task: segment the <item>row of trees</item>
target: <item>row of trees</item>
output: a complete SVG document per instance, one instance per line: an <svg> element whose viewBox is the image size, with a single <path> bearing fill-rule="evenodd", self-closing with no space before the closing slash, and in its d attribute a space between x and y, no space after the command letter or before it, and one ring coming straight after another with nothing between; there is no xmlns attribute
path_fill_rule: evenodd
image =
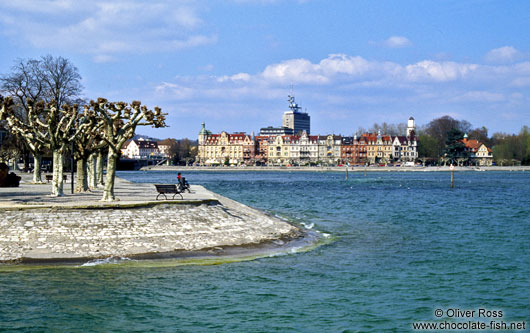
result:
<svg viewBox="0 0 530 333"><path fill-rule="evenodd" d="M63 165L64 155L68 148L73 146L77 163L77 179L76 192L82 192L103 183L103 153L107 155L107 171L102 201L115 201L114 189L116 166L124 143L133 137L137 126L148 125L156 127L165 127L165 116L157 106L152 111L138 101L127 102L110 102L103 98L85 103L79 98L82 88L78 71L66 58L47 56L40 59L18 60L11 73L0 78L2 90L8 94L5 98L0 95L0 120L13 137L17 139L34 158L33 182L41 183L41 162L43 154L51 152L53 156L53 169L52 196L63 196Z"/></svg>
<svg viewBox="0 0 530 333"><path fill-rule="evenodd" d="M375 122L367 131L364 127L359 127L355 134L359 136L363 134L368 132L372 133L376 133L380 132L387 135L398 136L402 136L406 135L407 124L405 123L391 124L384 122L380 124Z"/></svg>
<svg viewBox="0 0 530 333"><path fill-rule="evenodd" d="M530 165L530 128L524 125L518 135L512 134L508 134L498 133L492 137L496 143L492 150L496 161L501 165L509 165L520 162L524 165Z"/></svg>
<svg viewBox="0 0 530 333"><path fill-rule="evenodd" d="M197 146L197 141L193 142L186 138L181 140L170 138L162 141L162 143L170 146L167 152L170 160L173 165L187 165L194 162L198 151Z"/></svg>

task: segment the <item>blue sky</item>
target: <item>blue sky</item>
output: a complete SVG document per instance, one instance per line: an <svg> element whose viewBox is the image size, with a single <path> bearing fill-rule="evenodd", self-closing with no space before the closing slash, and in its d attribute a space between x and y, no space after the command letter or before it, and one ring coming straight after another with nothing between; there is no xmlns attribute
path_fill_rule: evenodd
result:
<svg viewBox="0 0 530 333"><path fill-rule="evenodd" d="M517 133L523 125L530 124L530 1L422 1L284 0L150 1L0 0L0 73L8 73L16 58L36 58L47 54L66 57L77 66L82 76L86 99L104 97L110 100L140 100L150 107L159 106L168 114L169 129L138 128L137 133L159 137L196 138L203 120L211 131L250 132L269 125L280 126L282 113L287 110L287 97L293 84L297 102L312 116L312 134L352 134L360 127L369 128L375 122L400 123L413 116L419 126L444 115L467 120L475 127L486 126L491 134L495 132Z"/></svg>

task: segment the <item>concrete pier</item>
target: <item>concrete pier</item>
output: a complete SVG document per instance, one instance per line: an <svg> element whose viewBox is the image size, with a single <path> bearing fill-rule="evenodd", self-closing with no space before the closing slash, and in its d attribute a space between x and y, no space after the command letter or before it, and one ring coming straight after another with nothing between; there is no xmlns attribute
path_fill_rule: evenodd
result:
<svg viewBox="0 0 530 333"><path fill-rule="evenodd" d="M225 247L252 246L297 238L303 235L302 230L286 222L209 191L198 185L191 185L192 193L184 193L184 200L155 200L157 193L153 184L132 183L118 178L115 192L119 201L109 203L99 201L102 195L101 190L80 194L66 194L62 197L50 197L51 184L29 184L30 177L23 174L23 182L19 188L0 188L0 262L8 263L54 261L84 261L97 258L118 257L147 257L168 256L172 254L191 254L195 251L208 251L221 255Z"/></svg>

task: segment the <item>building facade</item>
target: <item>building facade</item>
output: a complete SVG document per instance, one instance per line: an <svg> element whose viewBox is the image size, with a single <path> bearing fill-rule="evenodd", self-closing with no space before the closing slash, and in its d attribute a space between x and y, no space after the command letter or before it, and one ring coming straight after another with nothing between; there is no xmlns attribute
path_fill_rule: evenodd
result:
<svg viewBox="0 0 530 333"><path fill-rule="evenodd" d="M175 139L166 139L157 142L158 147L159 151L159 156L161 157L168 158L173 152L172 151L177 144L177 140Z"/></svg>
<svg viewBox="0 0 530 333"><path fill-rule="evenodd" d="M341 136L331 134L326 136L318 136L318 161L321 163L330 165L340 164L341 160L341 148L342 140Z"/></svg>
<svg viewBox="0 0 530 333"><path fill-rule="evenodd" d="M159 157L161 156L160 151L158 147L158 143L155 141L146 140L142 138L136 140L130 140L125 143L121 150L122 156L126 158L143 159Z"/></svg>
<svg viewBox="0 0 530 333"><path fill-rule="evenodd" d="M202 127L198 137L198 156L197 154L198 163L202 165L237 165L245 163L251 164L255 157L255 142L252 136L247 135L243 132L230 134L224 131L219 134L213 134L205 128L205 124L202 122Z"/></svg>
<svg viewBox="0 0 530 333"><path fill-rule="evenodd" d="M270 165L288 165L290 162L290 136L275 136L268 144L268 159L267 163Z"/></svg>
<svg viewBox="0 0 530 333"><path fill-rule="evenodd" d="M367 162L370 164L387 164L393 162L393 149L392 140L391 136L387 135L382 135L379 131L377 134L373 133L368 133L361 135L365 138L367 145Z"/></svg>
<svg viewBox="0 0 530 333"><path fill-rule="evenodd" d="M256 136L255 139L255 164L258 165L264 165L267 163L268 157L268 144L270 137L268 136Z"/></svg>
<svg viewBox="0 0 530 333"><path fill-rule="evenodd" d="M354 165L375 164L386 164L398 162L414 162L417 157L417 139L415 135L415 127L414 120L411 116L408 123L406 136L392 136L379 133L365 133L359 136L347 137L332 134L313 136L303 129L299 135L278 135L278 133L257 136L240 133L230 134L224 131L219 134L213 134L205 128L204 122L199 133L198 163L202 165L218 165L222 164L237 165L308 165L317 164L332 165L347 164Z"/></svg>
<svg viewBox="0 0 530 333"><path fill-rule="evenodd" d="M462 141L465 145L465 149L469 154L471 163L480 166L491 166L493 163L493 157L492 150L485 145L481 142L477 140L468 140L467 133Z"/></svg>
<svg viewBox="0 0 530 333"><path fill-rule="evenodd" d="M318 159L318 136L311 136L305 131L303 131L301 136L298 137L296 148L298 152L298 160L295 160L295 163L299 165L308 165L312 164L317 163Z"/></svg>
<svg viewBox="0 0 530 333"><path fill-rule="evenodd" d="M366 137L362 136L359 139L356 134L354 137L342 137L341 156L342 162L346 164L353 165L363 165L367 163L367 142Z"/></svg>

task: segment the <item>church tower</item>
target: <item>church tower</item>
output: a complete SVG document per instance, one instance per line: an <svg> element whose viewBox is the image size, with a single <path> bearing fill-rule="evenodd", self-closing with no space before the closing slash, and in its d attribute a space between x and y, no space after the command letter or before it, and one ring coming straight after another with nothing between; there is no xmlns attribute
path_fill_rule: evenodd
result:
<svg viewBox="0 0 530 333"><path fill-rule="evenodd" d="M415 121L413 117L411 116L408 121L407 127L407 131L406 135L408 138L416 136L415 135L416 129L415 125Z"/></svg>
<svg viewBox="0 0 530 333"><path fill-rule="evenodd" d="M199 145L203 145L206 141L207 137L209 133L210 132L205 129L205 124L206 123L202 122L202 127L199 133L198 138L198 143Z"/></svg>

